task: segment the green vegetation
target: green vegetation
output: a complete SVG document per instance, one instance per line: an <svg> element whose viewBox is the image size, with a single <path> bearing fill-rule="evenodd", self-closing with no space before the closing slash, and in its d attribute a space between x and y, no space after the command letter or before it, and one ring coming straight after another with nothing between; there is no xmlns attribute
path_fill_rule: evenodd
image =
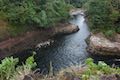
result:
<svg viewBox="0 0 120 80"><path fill-rule="evenodd" d="M83 6L88 0L64 0L68 3L69 3L78 8L82 8Z"/></svg>
<svg viewBox="0 0 120 80"><path fill-rule="evenodd" d="M120 32L120 0L89 0L86 4L85 2L84 8L88 9L87 10L89 25L92 31L99 31L104 33L109 36L113 34L115 32L120 33L119 30Z"/></svg>
<svg viewBox="0 0 120 80"><path fill-rule="evenodd" d="M34 26L46 28L53 26L58 23L61 22L66 22L69 17L69 10L74 6L80 8L85 8L87 11L89 25L92 31L103 32L105 35L110 36L114 35L115 32L120 33L120 0L0 0L0 20L1 20L5 21L8 27L9 27L7 31L5 32L0 33L0 34L7 33L6 35L9 34L13 36L15 36L19 34L23 33L26 31L31 30L33 29L29 26ZM1 28L1 24L0 26Z"/></svg>
<svg viewBox="0 0 120 80"><path fill-rule="evenodd" d="M102 77L103 75L107 76L114 75L118 75L116 74L120 75L120 68L113 68L108 65L105 63L101 61L98 62L98 64L93 63L93 59L90 58L86 60L87 68L83 73L81 76L82 76L82 80L92 80L90 79L95 80L99 80L101 76Z"/></svg>
<svg viewBox="0 0 120 80"><path fill-rule="evenodd" d="M46 28L55 26L58 23L62 22L66 22L69 17L69 10L74 6L72 6L64 1L66 0L0 0L0 29L3 29L1 30L0 31L0 40L4 40L5 37L5 39L12 36L12 37L17 36L26 32L29 31L36 29L37 27L41 27ZM3 22L7 25L2 24Z"/></svg>
<svg viewBox="0 0 120 80"><path fill-rule="evenodd" d="M84 67L79 66L81 67L76 66L78 67L69 68L63 71L65 72L61 73L63 76L64 76L66 72L73 76L75 76L73 77L77 80L119 80L120 79L119 75L120 77L120 68L118 67L111 67L102 61L99 61L98 64L95 64L92 58L88 58L85 63L86 63L86 66ZM69 78L67 79L69 80Z"/></svg>
<svg viewBox="0 0 120 80"><path fill-rule="evenodd" d="M69 16L69 11L72 6L69 4L71 4L76 7L83 7L88 10L87 11L89 23L91 30L96 31L100 31L104 32L104 33L109 35L108 33L111 31L108 30L115 30L111 32L115 32L116 32L120 33L120 1L118 0L28 0L16 0L0 0L0 19L6 20L6 21L15 26L15 30L17 30L16 28L23 26L36 25L34 26L43 27L48 27L53 26L59 22L61 21L65 21ZM16 31L19 32L23 32L21 31ZM23 29L22 29L20 30L25 30ZM25 26L24 28L26 28Z"/></svg>
<svg viewBox="0 0 120 80"><path fill-rule="evenodd" d="M53 25L62 20L68 19L69 15L68 13L71 6L68 4L66 4L64 0L16 0L18 1L14 0L0 0L0 13L4 13L4 14L6 17L7 21L11 23L11 24L22 25L29 25L33 24L34 25L38 25L40 27L49 27ZM1 16L3 16L2 14Z"/></svg>
<svg viewBox="0 0 120 80"><path fill-rule="evenodd" d="M34 55L30 57L29 57L22 66L16 66L19 61L18 58L16 58L14 59L13 57L7 58L4 59L0 65L0 80L22 80L25 78L23 77L27 75L31 76L32 79L33 77L33 79L34 80L49 80L49 77L52 80L61 80L60 76L61 77L63 77L59 75L61 74L59 74L55 76L51 75L52 73L49 75L49 74L46 76L42 75L44 74L38 74L44 77L37 77L38 75L34 74L34 70L33 72L32 69L35 68L36 64L33 57L34 57ZM109 66L105 63L101 61L98 62L98 64L93 63L93 59L89 58L86 61L86 68L82 68L84 69L81 71L73 72L75 71L69 72L74 76L82 80L100 80L101 77L104 76L116 75L120 75L120 68L113 68ZM34 77L35 75L37 76L35 77ZM34 78L38 78L36 79L34 79Z"/></svg>
<svg viewBox="0 0 120 80"><path fill-rule="evenodd" d="M19 61L18 58L15 58L15 59L12 57L8 58L8 57L1 61L0 68L0 80L18 80L17 77L21 75L23 75L23 76L30 73L33 67L34 68L36 65L35 61L34 63L34 58L33 57L35 56L32 56L27 59L26 60L25 64L21 65L23 66L17 66L16 68L16 64L17 65ZM18 79L21 80L23 79Z"/></svg>
<svg viewBox="0 0 120 80"><path fill-rule="evenodd" d="M82 8L86 10L87 20L88 18L88 23L90 27L91 31L96 32L102 32L107 36L109 37L114 36L115 33L120 33L120 0L66 0L66 2L67 2L78 8Z"/></svg>
<svg viewBox="0 0 120 80"><path fill-rule="evenodd" d="M11 36L17 36L17 35L29 30L30 30L34 27L32 26L47 28L53 26L55 26L57 23L65 21L69 18L69 11L73 6L81 8L85 8L87 10L86 13L88 18L88 22L91 30L97 32L102 32L107 36L112 37L110 36L114 36L115 33L120 33L120 0L0 0L0 40L1 42L1 38L5 36L2 35ZM24 77L24 76L29 74L33 72L32 69L33 68L37 65L36 64L34 61L34 55L30 57L29 57L22 66L17 66L19 59L17 58L14 59L13 57L7 58L1 61L0 68L0 80L16 80L22 76L23 79ZM103 75L107 76L112 75L119 75L120 73L120 68L115 67L113 68L101 61L98 62L98 64L93 63L93 59L89 58L86 62L86 67L82 73L80 72L75 72L75 74L74 76L78 77L83 80L99 80ZM52 63L51 61L50 65L51 67L50 71L53 72ZM51 72L50 75L53 75ZM56 78L58 77L57 75Z"/></svg>

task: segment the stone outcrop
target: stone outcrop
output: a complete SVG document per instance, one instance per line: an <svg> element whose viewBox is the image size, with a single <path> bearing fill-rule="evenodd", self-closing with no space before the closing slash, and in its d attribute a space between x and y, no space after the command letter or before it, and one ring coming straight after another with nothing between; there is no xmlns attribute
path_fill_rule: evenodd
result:
<svg viewBox="0 0 120 80"><path fill-rule="evenodd" d="M87 51L91 53L91 54L98 55L104 55L107 56L105 55L116 56L120 56L120 42L118 41L111 41L104 36L104 35L100 33L98 34L91 34L91 35L88 39L88 46ZM118 35L120 35L119 33ZM118 38L117 40L119 40Z"/></svg>
<svg viewBox="0 0 120 80"><path fill-rule="evenodd" d="M85 16L84 12L85 14L85 10L83 10L78 8L76 9L71 9L69 13L71 17L72 16L81 15Z"/></svg>
<svg viewBox="0 0 120 80"><path fill-rule="evenodd" d="M49 46L54 43L54 40L48 39L50 40L48 40L44 42L42 42L36 45L38 46L34 47L38 49L43 47L44 47L44 48L48 46Z"/></svg>
<svg viewBox="0 0 120 80"><path fill-rule="evenodd" d="M59 34L57 35L64 35L74 33L78 31L79 31L79 27L75 25L70 24L66 24L66 26L62 25L58 27L56 27L54 28L55 34L55 35ZM62 27L63 26L65 27Z"/></svg>

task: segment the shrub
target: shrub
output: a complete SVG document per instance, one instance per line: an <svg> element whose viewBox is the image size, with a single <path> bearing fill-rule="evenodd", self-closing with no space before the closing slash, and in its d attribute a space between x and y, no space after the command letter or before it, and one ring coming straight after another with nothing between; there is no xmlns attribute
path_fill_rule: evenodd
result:
<svg viewBox="0 0 120 80"><path fill-rule="evenodd" d="M11 77L13 77L13 73L15 72L15 66L18 62L18 61L17 57L16 59L13 59L13 57L9 58L4 58L6 59L2 60L2 63L0 65L0 80L10 80Z"/></svg>
<svg viewBox="0 0 120 80"><path fill-rule="evenodd" d="M19 72L24 71L28 72L26 71L28 71L29 74L32 69L33 68L37 65L36 64L34 61L34 57L33 59L34 55L32 56L27 59L26 60L25 64L24 64L21 66L16 67L19 61L18 58L8 57L4 59L0 62L2 62L0 65L0 80L14 80L13 77L14 79L17 74L22 74ZM17 80L16 78L15 80Z"/></svg>
<svg viewBox="0 0 120 80"><path fill-rule="evenodd" d="M114 75L118 74L119 76L120 72L120 68L113 68L108 65L102 61L99 61L98 64L95 64L93 61L93 59L89 58L86 60L86 63L87 67L83 74L81 74L82 78L82 80L99 80L101 76L106 75Z"/></svg>
<svg viewBox="0 0 120 80"><path fill-rule="evenodd" d="M112 37L115 33L115 30L114 29L112 30L108 30L103 33L108 37Z"/></svg>
<svg viewBox="0 0 120 80"><path fill-rule="evenodd" d="M120 33L120 27L119 27L116 29L117 33Z"/></svg>
<svg viewBox="0 0 120 80"><path fill-rule="evenodd" d="M68 3L69 3L78 8L82 8L83 6L88 0L64 0Z"/></svg>

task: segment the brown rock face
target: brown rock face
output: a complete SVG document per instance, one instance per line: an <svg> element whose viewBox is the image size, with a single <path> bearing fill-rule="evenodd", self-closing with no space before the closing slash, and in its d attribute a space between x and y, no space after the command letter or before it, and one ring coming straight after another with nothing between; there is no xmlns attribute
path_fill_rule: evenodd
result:
<svg viewBox="0 0 120 80"><path fill-rule="evenodd" d="M69 24L65 25L67 26L62 27L64 25L61 25L61 27L56 27L54 28L55 30L55 34L64 34L62 35L67 34L69 34L74 33L78 31L79 31L79 27L75 25Z"/></svg>
<svg viewBox="0 0 120 80"><path fill-rule="evenodd" d="M120 56L120 43L118 42L113 42L104 37L104 35L102 34L95 34L94 36L94 34L90 36L88 44L88 49L87 47L88 52L93 53L91 54L102 55L107 55Z"/></svg>

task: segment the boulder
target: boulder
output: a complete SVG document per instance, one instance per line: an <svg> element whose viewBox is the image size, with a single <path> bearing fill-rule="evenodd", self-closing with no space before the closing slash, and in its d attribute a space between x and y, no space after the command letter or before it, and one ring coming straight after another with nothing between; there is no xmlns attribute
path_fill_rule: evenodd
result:
<svg viewBox="0 0 120 80"><path fill-rule="evenodd" d="M88 44L87 51L92 54L97 55L103 55L107 56L105 55L114 56L120 56L120 43L117 41L111 41L104 36L103 34L99 33L98 34L94 34L90 35L89 39L88 37L88 43L87 41Z"/></svg>
<svg viewBox="0 0 120 80"><path fill-rule="evenodd" d="M60 27L56 27L54 28L55 32L55 35L62 35L74 33L78 31L79 31L79 27L75 25L69 24L65 25L63 27L63 25Z"/></svg>
<svg viewBox="0 0 120 80"><path fill-rule="evenodd" d="M46 42L42 42L38 44L37 44L35 48L41 49L40 48L44 47L44 48L49 46L54 43L54 40L48 39L50 40L44 41Z"/></svg>
<svg viewBox="0 0 120 80"><path fill-rule="evenodd" d="M62 76L60 76L60 79L63 80L74 80L74 76L70 73L68 72L64 72Z"/></svg>
<svg viewBox="0 0 120 80"><path fill-rule="evenodd" d="M74 9L71 9L69 12L70 16L73 17L71 16L81 15L85 16L84 12L85 14L85 10L77 8Z"/></svg>

